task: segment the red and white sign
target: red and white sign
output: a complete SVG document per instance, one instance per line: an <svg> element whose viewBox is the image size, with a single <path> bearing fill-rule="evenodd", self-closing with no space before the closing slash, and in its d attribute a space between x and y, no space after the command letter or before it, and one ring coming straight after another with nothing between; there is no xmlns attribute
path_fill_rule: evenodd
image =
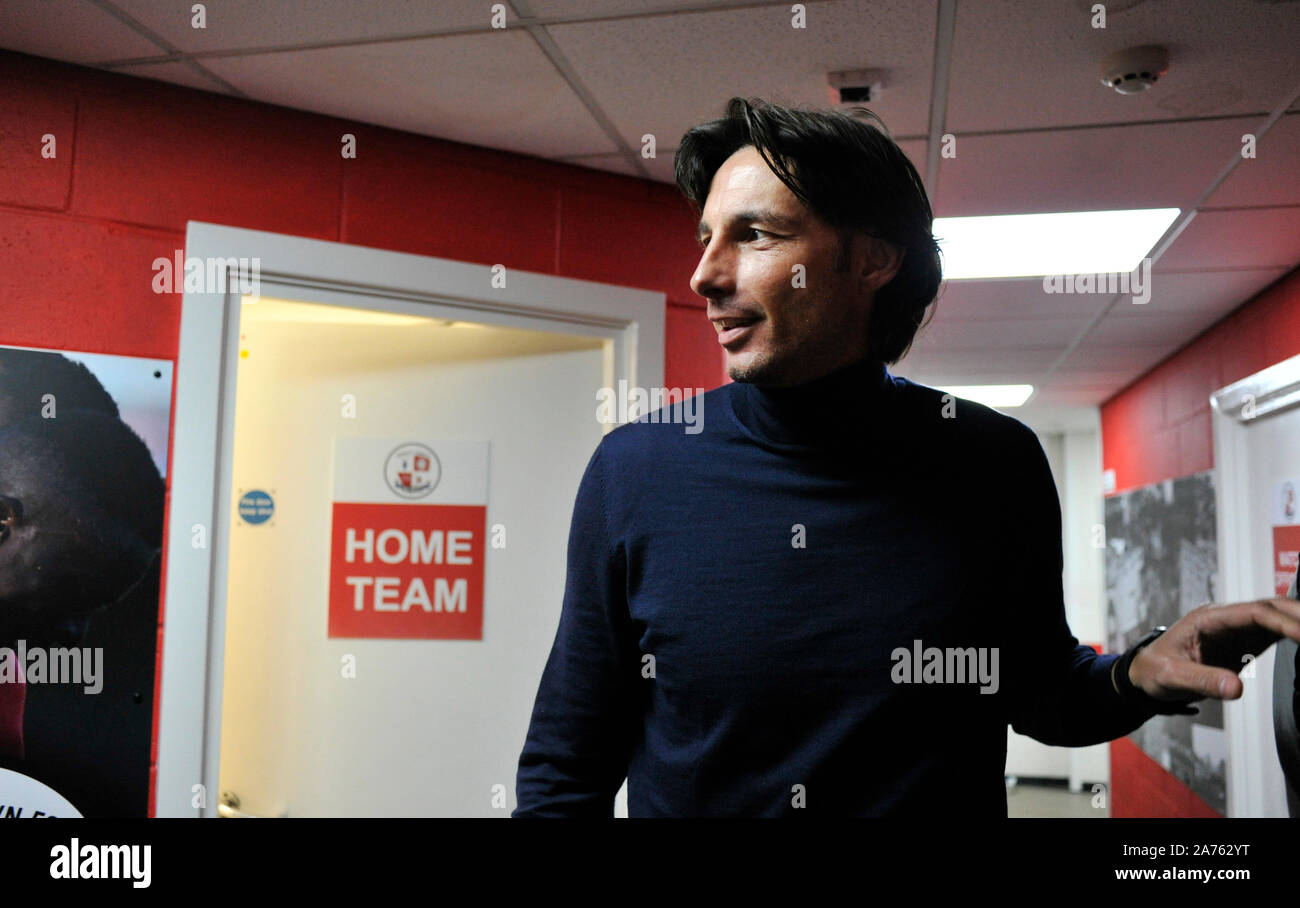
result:
<svg viewBox="0 0 1300 908"><path fill-rule="evenodd" d="M1285 598L1297 573L1297 566L1300 561L1300 480L1289 479L1274 483L1272 504L1275 596Z"/></svg>
<svg viewBox="0 0 1300 908"><path fill-rule="evenodd" d="M488 455L487 442L357 438L340 438L335 441L334 486L331 533L328 636L332 638L482 639Z"/></svg>
<svg viewBox="0 0 1300 908"><path fill-rule="evenodd" d="M1274 560L1274 574L1275 596L1285 598L1289 592L1290 586L1297 574L1297 567L1300 562L1300 525L1273 526Z"/></svg>

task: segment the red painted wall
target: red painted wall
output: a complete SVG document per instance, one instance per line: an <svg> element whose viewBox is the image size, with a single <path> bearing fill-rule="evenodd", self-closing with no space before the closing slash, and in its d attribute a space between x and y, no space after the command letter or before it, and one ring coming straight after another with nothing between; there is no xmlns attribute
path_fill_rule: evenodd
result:
<svg viewBox="0 0 1300 908"><path fill-rule="evenodd" d="M1117 493L1163 480L1206 470L1214 467L1209 396L1215 390L1300 353L1300 273L1297 269L1265 290L1101 405L1103 468L1115 470ZM1111 744L1112 817L1218 816L1209 806L1126 739Z"/></svg>
<svg viewBox="0 0 1300 908"><path fill-rule="evenodd" d="M177 351L181 296L152 293L152 261L183 247L186 221L195 220L513 268L659 291L667 294L665 386L710 389L726 381L721 348L688 281L698 261L692 214L673 186L369 126L8 52L0 51L0 302L0 343L174 359ZM357 136L357 158L341 158L342 134ZM57 157L41 157L43 135L55 136Z"/></svg>

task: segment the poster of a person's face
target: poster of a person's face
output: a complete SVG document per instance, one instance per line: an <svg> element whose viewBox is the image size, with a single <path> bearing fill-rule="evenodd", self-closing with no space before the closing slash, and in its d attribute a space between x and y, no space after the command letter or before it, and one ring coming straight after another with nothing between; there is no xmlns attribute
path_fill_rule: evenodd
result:
<svg viewBox="0 0 1300 908"><path fill-rule="evenodd" d="M159 590L173 363L143 358L0 346L0 815L144 816L148 814L159 618ZM51 792L45 802L31 792Z"/></svg>

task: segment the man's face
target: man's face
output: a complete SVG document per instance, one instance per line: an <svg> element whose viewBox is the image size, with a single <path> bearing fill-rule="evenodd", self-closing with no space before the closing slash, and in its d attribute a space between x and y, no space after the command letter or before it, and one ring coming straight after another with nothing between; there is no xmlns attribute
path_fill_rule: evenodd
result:
<svg viewBox="0 0 1300 908"><path fill-rule="evenodd" d="M691 280L692 290L708 299L707 314L725 351L727 372L733 380L776 386L802 384L862 358L867 354L867 326L873 292L897 271L896 253L860 234L854 236L838 271L835 266L841 247L836 231L809 211L768 167L755 147L743 147L725 161L714 176L702 213L698 236L704 253ZM873 265L872 250L886 257Z"/></svg>

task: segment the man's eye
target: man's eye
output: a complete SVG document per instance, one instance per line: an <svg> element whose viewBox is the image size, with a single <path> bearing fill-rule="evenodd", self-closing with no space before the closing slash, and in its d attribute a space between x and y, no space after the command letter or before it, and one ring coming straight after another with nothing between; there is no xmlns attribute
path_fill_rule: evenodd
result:
<svg viewBox="0 0 1300 908"><path fill-rule="evenodd" d="M751 236L755 234L769 238L774 236L766 231L755 228L749 228L743 237L747 241L758 238ZM701 249L707 248L709 238L703 239L697 239L697 246Z"/></svg>

